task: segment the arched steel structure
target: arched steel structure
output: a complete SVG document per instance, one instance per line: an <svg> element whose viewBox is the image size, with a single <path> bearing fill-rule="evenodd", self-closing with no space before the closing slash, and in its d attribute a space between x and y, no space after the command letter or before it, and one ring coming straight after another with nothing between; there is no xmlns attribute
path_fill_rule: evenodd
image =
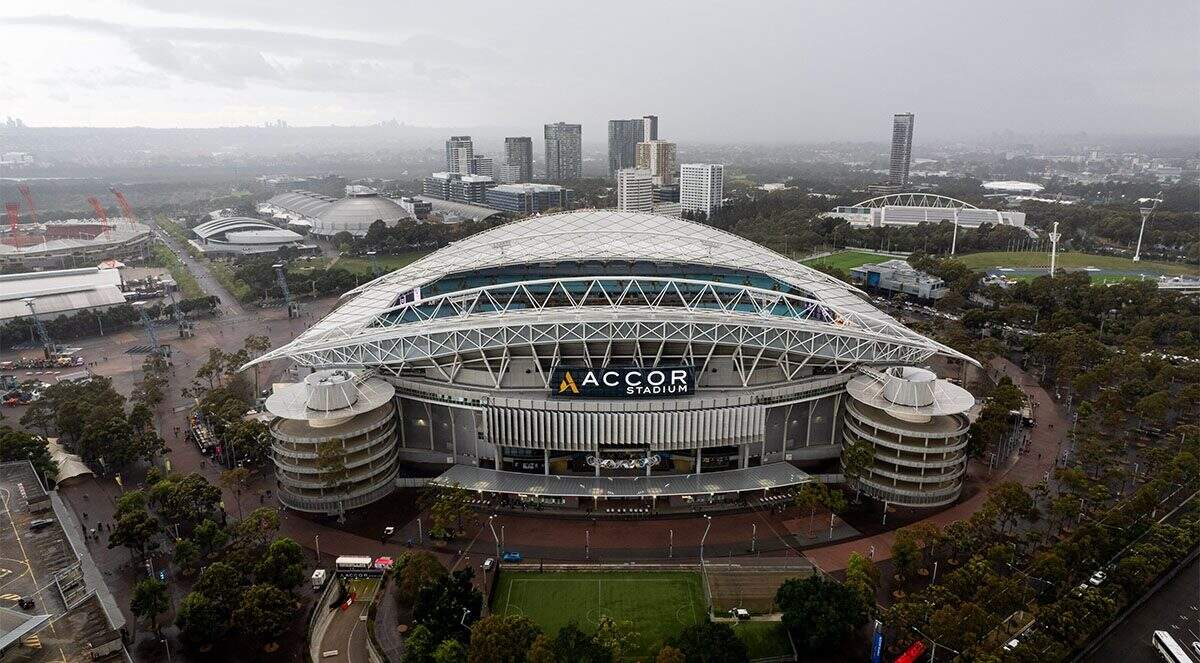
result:
<svg viewBox="0 0 1200 663"><path fill-rule="evenodd" d="M978 209L976 206L961 200L941 195L917 192L908 192L883 195L863 201L852 206L860 208L875 208L888 206L931 207L965 209Z"/></svg>

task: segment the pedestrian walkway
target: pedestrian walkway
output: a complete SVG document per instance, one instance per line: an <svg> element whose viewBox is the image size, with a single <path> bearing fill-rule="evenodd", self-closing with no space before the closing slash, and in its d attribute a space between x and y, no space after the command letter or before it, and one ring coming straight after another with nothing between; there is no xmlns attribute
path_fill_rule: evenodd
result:
<svg viewBox="0 0 1200 663"><path fill-rule="evenodd" d="M987 487L1004 481L1018 481L1028 486L1036 484L1052 471L1061 442L1069 426L1069 422L1063 410L1037 382L1035 378L1023 372L1009 360L998 356L988 364L989 374L995 376L1006 375L1032 399L1037 417L1037 425L1032 429L1028 452L1020 454L987 477L981 490L969 498L920 522L930 522L943 527L954 522L967 519L980 508L987 497ZM807 557L826 573L845 569L850 554L855 552L873 558L876 562L890 558L895 530L856 540L805 551Z"/></svg>

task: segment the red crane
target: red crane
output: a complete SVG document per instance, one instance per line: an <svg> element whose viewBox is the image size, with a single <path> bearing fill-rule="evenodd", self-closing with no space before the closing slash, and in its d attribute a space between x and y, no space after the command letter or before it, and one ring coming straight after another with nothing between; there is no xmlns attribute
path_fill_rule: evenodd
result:
<svg viewBox="0 0 1200 663"><path fill-rule="evenodd" d="M107 232L109 228L107 214L104 208L96 197L92 196L87 199L92 206L97 216L101 223L101 232Z"/></svg>
<svg viewBox="0 0 1200 663"><path fill-rule="evenodd" d="M131 206L122 192L118 190L114 187L110 187L110 190L114 195L125 217L128 222L136 222L137 218Z"/></svg>
<svg viewBox="0 0 1200 663"><path fill-rule="evenodd" d="M27 207L29 208L32 222L37 223L36 209L32 195L29 186L26 184L20 184L18 187L20 192L24 199Z"/></svg>
<svg viewBox="0 0 1200 663"><path fill-rule="evenodd" d="M10 227L10 233L15 236L17 226L19 222L20 207L20 203L6 203L5 207Z"/></svg>

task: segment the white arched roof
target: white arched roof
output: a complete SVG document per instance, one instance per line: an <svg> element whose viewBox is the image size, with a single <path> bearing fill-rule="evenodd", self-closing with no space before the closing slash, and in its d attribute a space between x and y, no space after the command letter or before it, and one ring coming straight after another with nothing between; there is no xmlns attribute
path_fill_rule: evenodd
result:
<svg viewBox="0 0 1200 663"><path fill-rule="evenodd" d="M687 264L746 270L771 276L807 292L811 299L875 321L869 326L888 330L883 334L905 343L915 343L950 355L954 352L907 329L859 297L855 288L748 240L707 225L656 214L610 210L582 210L528 218L497 227L452 244L413 263L347 293L351 298L286 346L264 356L262 360L293 354L314 347L352 340L357 334L379 332L368 328L378 315L395 307L399 297L446 275L497 266L564 261L628 261Z"/></svg>
<svg viewBox="0 0 1200 663"><path fill-rule="evenodd" d="M949 208L968 209L976 209L976 206L961 200L946 196L928 193L913 192L882 195L862 201L850 207L870 208L891 206Z"/></svg>
<svg viewBox="0 0 1200 663"><path fill-rule="evenodd" d="M303 239L299 234L280 228L264 221L247 217L227 217L206 222L195 226L192 230L199 238L206 239L232 232L241 233L266 233L272 236L277 241L295 241Z"/></svg>

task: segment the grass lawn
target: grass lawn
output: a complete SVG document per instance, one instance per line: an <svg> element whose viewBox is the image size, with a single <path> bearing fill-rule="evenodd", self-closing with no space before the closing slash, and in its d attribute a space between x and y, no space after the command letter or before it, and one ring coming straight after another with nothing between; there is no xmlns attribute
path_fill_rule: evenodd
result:
<svg viewBox="0 0 1200 663"><path fill-rule="evenodd" d="M1186 274L1200 274L1200 266L1151 261L1134 262L1130 259L1113 256L1105 256L1073 252L1063 252L1057 255L1056 266L1060 268L1075 269L1094 267L1102 270L1119 272L1173 275ZM1042 252L985 252L970 254L960 254L955 257L971 268L979 270L998 267L1025 268L1049 268L1049 254Z"/></svg>
<svg viewBox="0 0 1200 663"><path fill-rule="evenodd" d="M738 637L747 644L750 659L784 656L788 656L792 654L791 646L781 622L773 621L744 621L731 624Z"/></svg>
<svg viewBox="0 0 1200 663"><path fill-rule="evenodd" d="M896 256L885 255L862 251L845 250L836 252L828 256L807 260L803 263L809 266L823 265L838 268L847 272L851 269L865 264L876 263L891 259Z"/></svg>
<svg viewBox="0 0 1200 663"><path fill-rule="evenodd" d="M583 631L594 632L601 615L620 621L631 621L640 635L638 650L630 653L637 659L652 655L662 643L686 626L701 622L707 618L701 576L692 572L553 572L545 573L506 571L501 573L493 596L491 609L494 614L518 614L528 616L551 636L573 620Z"/></svg>
<svg viewBox="0 0 1200 663"><path fill-rule="evenodd" d="M377 256L380 270L385 273L399 269L425 256L427 252L412 252L398 255L383 255ZM369 276L373 273L370 259L365 257L352 257L344 256L337 259L335 267L341 268L361 276ZM302 260L292 261L289 265L289 272L304 272L316 269L323 269L330 266L332 259L323 256L308 260Z"/></svg>

